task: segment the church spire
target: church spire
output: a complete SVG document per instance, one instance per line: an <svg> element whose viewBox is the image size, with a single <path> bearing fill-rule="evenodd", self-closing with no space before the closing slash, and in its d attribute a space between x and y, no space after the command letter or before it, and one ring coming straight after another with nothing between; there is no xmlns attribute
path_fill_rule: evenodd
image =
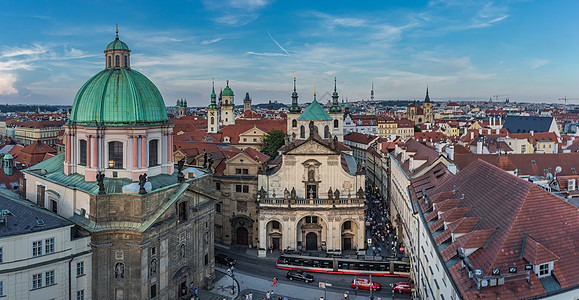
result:
<svg viewBox="0 0 579 300"><path fill-rule="evenodd" d="M212 80L212 85L211 102L209 108L210 109L218 109L218 106L216 100L216 95L214 85L215 87L214 81L214 77Z"/></svg>
<svg viewBox="0 0 579 300"><path fill-rule="evenodd" d="M374 89L373 80L372 82L371 95L370 99L371 97L371 101L374 101Z"/></svg>
<svg viewBox="0 0 579 300"><path fill-rule="evenodd" d="M424 103L431 103L429 96L428 85L427 86L426 95Z"/></svg>
<svg viewBox="0 0 579 300"><path fill-rule="evenodd" d="M298 105L298 94L296 88L296 78L294 74L294 76L293 92L291 97L292 99L292 104L289 110L291 114L292 113L299 113L301 112L301 108Z"/></svg>
<svg viewBox="0 0 579 300"><path fill-rule="evenodd" d="M337 78L335 75L334 86L334 91L332 96L333 102L332 100L332 105L330 108L330 113L341 113L342 109L341 109L338 98L339 98L339 96L337 90Z"/></svg>
<svg viewBox="0 0 579 300"><path fill-rule="evenodd" d="M116 40L120 39L119 38L118 33L119 32L118 29L118 22L116 25L116 31L115 29L116 35Z"/></svg>

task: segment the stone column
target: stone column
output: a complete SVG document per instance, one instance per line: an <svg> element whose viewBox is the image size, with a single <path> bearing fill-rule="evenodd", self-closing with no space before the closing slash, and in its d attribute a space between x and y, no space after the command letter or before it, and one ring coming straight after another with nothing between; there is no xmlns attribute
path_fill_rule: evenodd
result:
<svg viewBox="0 0 579 300"><path fill-rule="evenodd" d="M263 258L267 257L266 256L267 242L268 237L267 236L267 230L266 226L267 222L266 222L260 218L258 219L259 233L259 238L258 253L258 257Z"/></svg>
<svg viewBox="0 0 579 300"><path fill-rule="evenodd" d="M173 161L172 157L173 153L173 133L171 132L169 132L167 136L167 147L168 151L167 152L167 156L168 162L169 162Z"/></svg>
<svg viewBox="0 0 579 300"><path fill-rule="evenodd" d="M94 168L98 169L98 156L99 158L98 152L99 154L98 147L98 137L96 136L92 136L92 146L93 150L92 161L92 168ZM87 148L88 150L88 147Z"/></svg>
<svg viewBox="0 0 579 300"><path fill-rule="evenodd" d="M147 141L145 136L140 136L141 140L141 168L147 168L147 159L146 161L147 156L146 145Z"/></svg>
<svg viewBox="0 0 579 300"><path fill-rule="evenodd" d="M71 161L71 154L72 149L71 144L71 138L70 133L65 133L65 159L67 163L70 163Z"/></svg>
<svg viewBox="0 0 579 300"><path fill-rule="evenodd" d="M89 168L92 166L91 153L92 153L91 149L92 141L92 136L88 135L86 137L87 146L86 149L86 167Z"/></svg>
<svg viewBox="0 0 579 300"><path fill-rule="evenodd" d="M132 168L133 170L138 169L138 137L136 136L130 136L133 142L132 148L133 158L133 164Z"/></svg>

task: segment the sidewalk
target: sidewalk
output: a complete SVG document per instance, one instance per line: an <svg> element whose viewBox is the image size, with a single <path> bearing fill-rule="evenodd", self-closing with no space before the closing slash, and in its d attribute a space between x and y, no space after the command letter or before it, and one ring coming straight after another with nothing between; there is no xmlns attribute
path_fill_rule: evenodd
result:
<svg viewBox="0 0 579 300"><path fill-rule="evenodd" d="M230 276L226 275L216 282L212 291L203 291L200 295L201 299L216 300L228 299L245 300L245 294L252 292L254 300L261 300L265 295L267 291L274 291L274 299L278 299L278 297L287 297L288 300L318 300L324 296L324 289L319 288L317 284L313 283L308 287L298 286L287 282L279 283L276 287L272 286L272 281L264 279L252 277L241 273L235 273L235 278L239 286L240 294L238 294L238 289L235 285L235 295L231 295L233 280ZM339 300L343 299L343 292L337 292L328 290L325 299L330 300ZM351 290L349 299L354 300L367 300L369 296L355 296ZM218 267L215 268L216 272L226 273L226 269Z"/></svg>

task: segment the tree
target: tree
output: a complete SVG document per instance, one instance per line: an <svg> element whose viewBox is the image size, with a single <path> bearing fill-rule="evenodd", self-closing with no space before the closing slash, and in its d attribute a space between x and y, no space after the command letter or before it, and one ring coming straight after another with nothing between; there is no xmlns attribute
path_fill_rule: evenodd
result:
<svg viewBox="0 0 579 300"><path fill-rule="evenodd" d="M421 132L421 130L418 125L414 125L414 132L416 133L417 132Z"/></svg>
<svg viewBox="0 0 579 300"><path fill-rule="evenodd" d="M272 130L264 136L260 151L265 154L271 157L271 158L275 158L279 149L284 145L286 136L284 132L280 130Z"/></svg>

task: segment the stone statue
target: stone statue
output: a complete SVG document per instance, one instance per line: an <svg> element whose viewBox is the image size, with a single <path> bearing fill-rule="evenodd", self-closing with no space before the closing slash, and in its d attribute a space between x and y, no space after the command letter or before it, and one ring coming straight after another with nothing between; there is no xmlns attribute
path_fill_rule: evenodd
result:
<svg viewBox="0 0 579 300"><path fill-rule="evenodd" d="M340 192L337 188L334 193L334 197L335 199L339 199L340 197Z"/></svg>
<svg viewBox="0 0 579 300"><path fill-rule="evenodd" d="M208 162L208 170L211 171L213 163L213 158L211 157L209 157Z"/></svg>
<svg viewBox="0 0 579 300"><path fill-rule="evenodd" d="M357 193L358 198L364 198L364 189L363 191L362 187L360 187Z"/></svg>
<svg viewBox="0 0 579 300"><path fill-rule="evenodd" d="M285 188L284 193L284 199L287 199L285 200L289 199L290 193L287 188Z"/></svg>
<svg viewBox="0 0 579 300"><path fill-rule="evenodd" d="M146 194L147 192L144 186L147 181L147 175L148 174L144 173L140 175L139 176L139 185L140 189L139 190L139 194Z"/></svg>
<svg viewBox="0 0 579 300"><path fill-rule="evenodd" d="M331 189L331 187L328 192L328 199L333 199L333 193Z"/></svg>
<svg viewBox="0 0 579 300"><path fill-rule="evenodd" d="M262 187L264 186L262 186L259 192L260 199L265 199L266 195L266 192L264 188Z"/></svg>
<svg viewBox="0 0 579 300"><path fill-rule="evenodd" d="M150 272L151 276L156 276L157 274L157 263L156 259L152 259L154 260L151 260L150 267Z"/></svg>
<svg viewBox="0 0 579 300"><path fill-rule="evenodd" d="M315 122L311 121L309 123L309 136L312 137L313 137L314 133L314 127L315 129L314 123Z"/></svg>
<svg viewBox="0 0 579 300"><path fill-rule="evenodd" d="M207 166L207 154L204 149L203 158L203 168L206 168Z"/></svg>
<svg viewBox="0 0 579 300"><path fill-rule="evenodd" d="M115 264L115 278L124 278L124 264L120 262L119 262Z"/></svg>
<svg viewBox="0 0 579 300"><path fill-rule="evenodd" d="M183 172L182 172L184 168L185 158L184 158L178 161L178 176L177 174L178 181L179 183L184 182L184 176Z"/></svg>
<svg viewBox="0 0 579 300"><path fill-rule="evenodd" d="M296 199L297 195L295 188L296 187L293 187L291 193L290 191L290 195L291 199Z"/></svg>
<svg viewBox="0 0 579 300"><path fill-rule="evenodd" d="M103 172L99 172L96 176L97 183L99 188L98 193L100 195L105 194L105 190L104 183L105 174Z"/></svg>
<svg viewBox="0 0 579 300"><path fill-rule="evenodd" d="M296 133L294 133L296 132L292 133L292 140L290 141L295 142L296 138Z"/></svg>
<svg viewBox="0 0 579 300"><path fill-rule="evenodd" d="M308 172L308 181L315 181L315 171L312 169L311 168Z"/></svg>

